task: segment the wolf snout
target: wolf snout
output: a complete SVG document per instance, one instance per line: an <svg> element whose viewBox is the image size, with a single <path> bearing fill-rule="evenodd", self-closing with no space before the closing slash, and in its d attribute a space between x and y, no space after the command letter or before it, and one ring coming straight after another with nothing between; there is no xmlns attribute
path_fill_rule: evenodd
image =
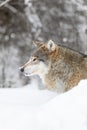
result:
<svg viewBox="0 0 87 130"><path fill-rule="evenodd" d="M19 70L22 72L24 72L24 67L20 67Z"/></svg>

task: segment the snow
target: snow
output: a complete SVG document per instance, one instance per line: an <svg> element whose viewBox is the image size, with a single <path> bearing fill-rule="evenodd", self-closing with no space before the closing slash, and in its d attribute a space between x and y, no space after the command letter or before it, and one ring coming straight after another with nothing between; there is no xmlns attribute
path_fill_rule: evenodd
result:
<svg viewBox="0 0 87 130"><path fill-rule="evenodd" d="M47 90L39 90L37 84L38 83L34 80L32 84L28 86L22 87L24 88L16 88L4 89L0 89L0 130L27 130L31 129L32 130L36 129L35 124L37 115L36 117L36 115L40 106L45 103L52 99L55 95L56 97L56 93L51 92Z"/></svg>
<svg viewBox="0 0 87 130"><path fill-rule="evenodd" d="M86 103L87 95L87 80L85 81L81 81L79 85L77 85L79 86L66 93L56 97L56 98L52 100L48 103L47 103L42 107L41 108L39 115L39 117L38 117L40 121L40 129L42 130L46 129L47 130L52 130L52 129L56 130L60 129L58 130L87 130L87 101ZM44 128L42 127L45 126Z"/></svg>
<svg viewBox="0 0 87 130"><path fill-rule="evenodd" d="M51 92L47 90L39 90L36 81L34 81L29 85L22 88L16 88L4 89L0 89L0 130L87 130L87 84L87 80L82 80L78 85L78 86L67 92L59 95L57 93Z"/></svg>

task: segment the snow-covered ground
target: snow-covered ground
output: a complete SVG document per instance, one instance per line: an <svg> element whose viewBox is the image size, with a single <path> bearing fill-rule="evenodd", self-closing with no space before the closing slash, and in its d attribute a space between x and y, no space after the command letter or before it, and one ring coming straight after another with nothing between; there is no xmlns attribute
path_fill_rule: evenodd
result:
<svg viewBox="0 0 87 130"><path fill-rule="evenodd" d="M77 87L67 92L60 95L58 95L55 93L51 92L47 90L39 90L35 81L30 85L26 86L22 88L2 89L0 89L0 130L87 130L87 80L82 80Z"/></svg>

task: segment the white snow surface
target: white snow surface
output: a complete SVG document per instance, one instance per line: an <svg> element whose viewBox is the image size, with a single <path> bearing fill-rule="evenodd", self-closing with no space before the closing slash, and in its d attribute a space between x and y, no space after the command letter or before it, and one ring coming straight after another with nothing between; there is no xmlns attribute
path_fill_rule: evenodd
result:
<svg viewBox="0 0 87 130"><path fill-rule="evenodd" d="M16 88L4 89L0 89L0 130L87 130L87 80L82 80L76 87L69 91L65 93L58 95L57 93L51 92L47 90L39 90L35 81L29 85L22 88Z"/></svg>

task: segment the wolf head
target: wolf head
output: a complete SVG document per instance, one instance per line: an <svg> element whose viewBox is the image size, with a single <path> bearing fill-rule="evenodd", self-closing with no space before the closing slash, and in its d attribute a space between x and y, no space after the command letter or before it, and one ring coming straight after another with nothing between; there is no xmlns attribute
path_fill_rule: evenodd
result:
<svg viewBox="0 0 87 130"><path fill-rule="evenodd" d="M27 63L25 63L21 68L20 66L20 71L24 73L25 76L38 75L41 77L42 76L43 76L48 73L51 60L51 55L55 50L57 45L51 40L50 39L47 43L39 42L40 41L35 41L34 44L36 46L36 50L32 55Z"/></svg>

